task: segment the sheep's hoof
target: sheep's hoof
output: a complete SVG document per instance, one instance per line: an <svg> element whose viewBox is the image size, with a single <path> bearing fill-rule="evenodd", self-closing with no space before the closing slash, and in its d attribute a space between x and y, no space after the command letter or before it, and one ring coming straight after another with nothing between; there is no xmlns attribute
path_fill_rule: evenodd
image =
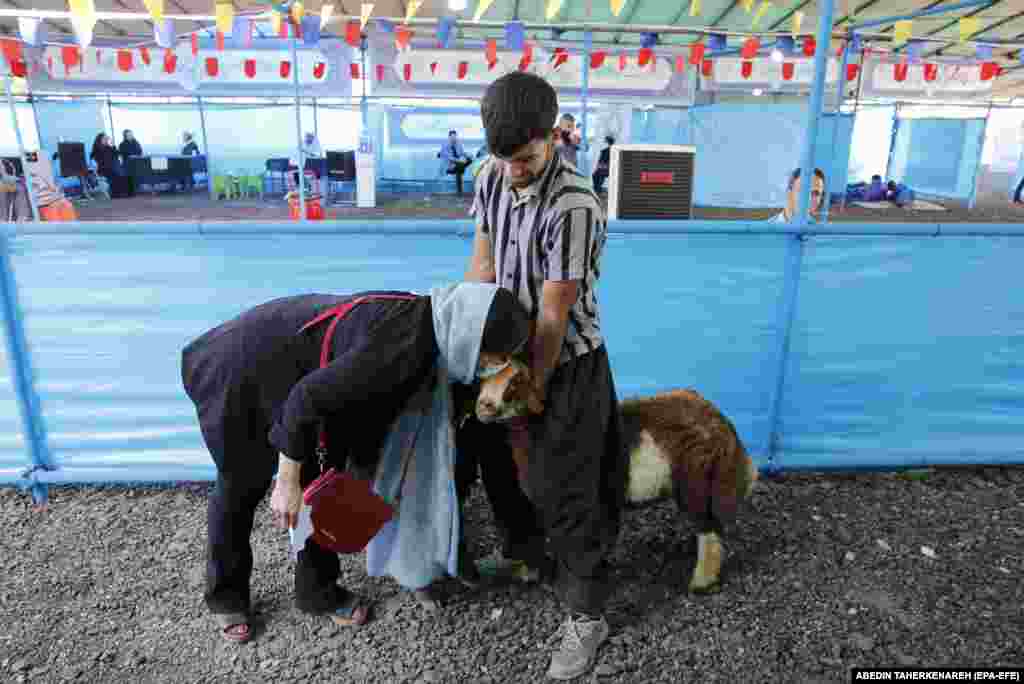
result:
<svg viewBox="0 0 1024 684"><path fill-rule="evenodd" d="M723 551L720 537L713 532L698 535L698 561L689 585L690 592L701 594L717 593L720 589L720 572L722 564Z"/></svg>
<svg viewBox="0 0 1024 684"><path fill-rule="evenodd" d="M721 583L718 577L711 578L699 577L695 575L691 580L689 584L689 591L694 594L705 595L717 593L721 591Z"/></svg>

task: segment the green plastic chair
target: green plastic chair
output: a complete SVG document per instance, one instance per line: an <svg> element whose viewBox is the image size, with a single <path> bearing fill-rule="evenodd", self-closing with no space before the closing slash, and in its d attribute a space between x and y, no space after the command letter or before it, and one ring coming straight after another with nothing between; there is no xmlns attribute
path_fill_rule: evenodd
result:
<svg viewBox="0 0 1024 684"><path fill-rule="evenodd" d="M223 195L226 199L229 193L227 178L222 175L214 175L212 178L213 183L214 199L219 200Z"/></svg>
<svg viewBox="0 0 1024 684"><path fill-rule="evenodd" d="M245 195L258 197L262 199L263 193L263 187L262 178L258 175L246 175L240 179L240 184L242 187L242 191Z"/></svg>

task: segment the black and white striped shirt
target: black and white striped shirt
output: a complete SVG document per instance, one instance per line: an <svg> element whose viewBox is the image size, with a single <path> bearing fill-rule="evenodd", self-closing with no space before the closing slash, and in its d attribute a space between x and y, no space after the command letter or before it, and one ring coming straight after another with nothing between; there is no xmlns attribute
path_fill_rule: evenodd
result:
<svg viewBox="0 0 1024 684"><path fill-rule="evenodd" d="M596 288L600 273L600 261L607 237L606 218L589 180L556 153L537 179L526 188L516 189L509 186L503 163L492 159L483 166L476 180L474 201L470 214L475 218L478 229L489 237L496 271L496 283L512 292L525 308L532 320L536 320L540 310L543 281L579 280L579 296L570 311L567 334L559 359L560 364L598 348L603 342Z"/></svg>

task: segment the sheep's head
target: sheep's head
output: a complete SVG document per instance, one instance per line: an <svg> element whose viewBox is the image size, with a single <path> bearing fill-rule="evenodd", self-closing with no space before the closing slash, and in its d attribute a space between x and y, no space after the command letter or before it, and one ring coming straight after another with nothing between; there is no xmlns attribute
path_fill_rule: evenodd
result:
<svg viewBox="0 0 1024 684"><path fill-rule="evenodd" d="M481 352L477 376L480 377L480 389L476 402L476 416L483 423L502 422L532 414L539 414L543 412L543 403L534 391L529 366L520 358L506 354L497 354Z"/></svg>

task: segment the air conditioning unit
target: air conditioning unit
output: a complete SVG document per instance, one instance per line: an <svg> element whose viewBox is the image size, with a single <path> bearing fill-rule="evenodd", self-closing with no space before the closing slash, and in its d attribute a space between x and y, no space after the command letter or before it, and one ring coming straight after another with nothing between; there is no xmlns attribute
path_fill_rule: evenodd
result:
<svg viewBox="0 0 1024 684"><path fill-rule="evenodd" d="M651 219L679 220L692 218L693 185L696 148L692 146L675 145L617 144L611 147L609 177L609 199L608 212L610 220Z"/></svg>

